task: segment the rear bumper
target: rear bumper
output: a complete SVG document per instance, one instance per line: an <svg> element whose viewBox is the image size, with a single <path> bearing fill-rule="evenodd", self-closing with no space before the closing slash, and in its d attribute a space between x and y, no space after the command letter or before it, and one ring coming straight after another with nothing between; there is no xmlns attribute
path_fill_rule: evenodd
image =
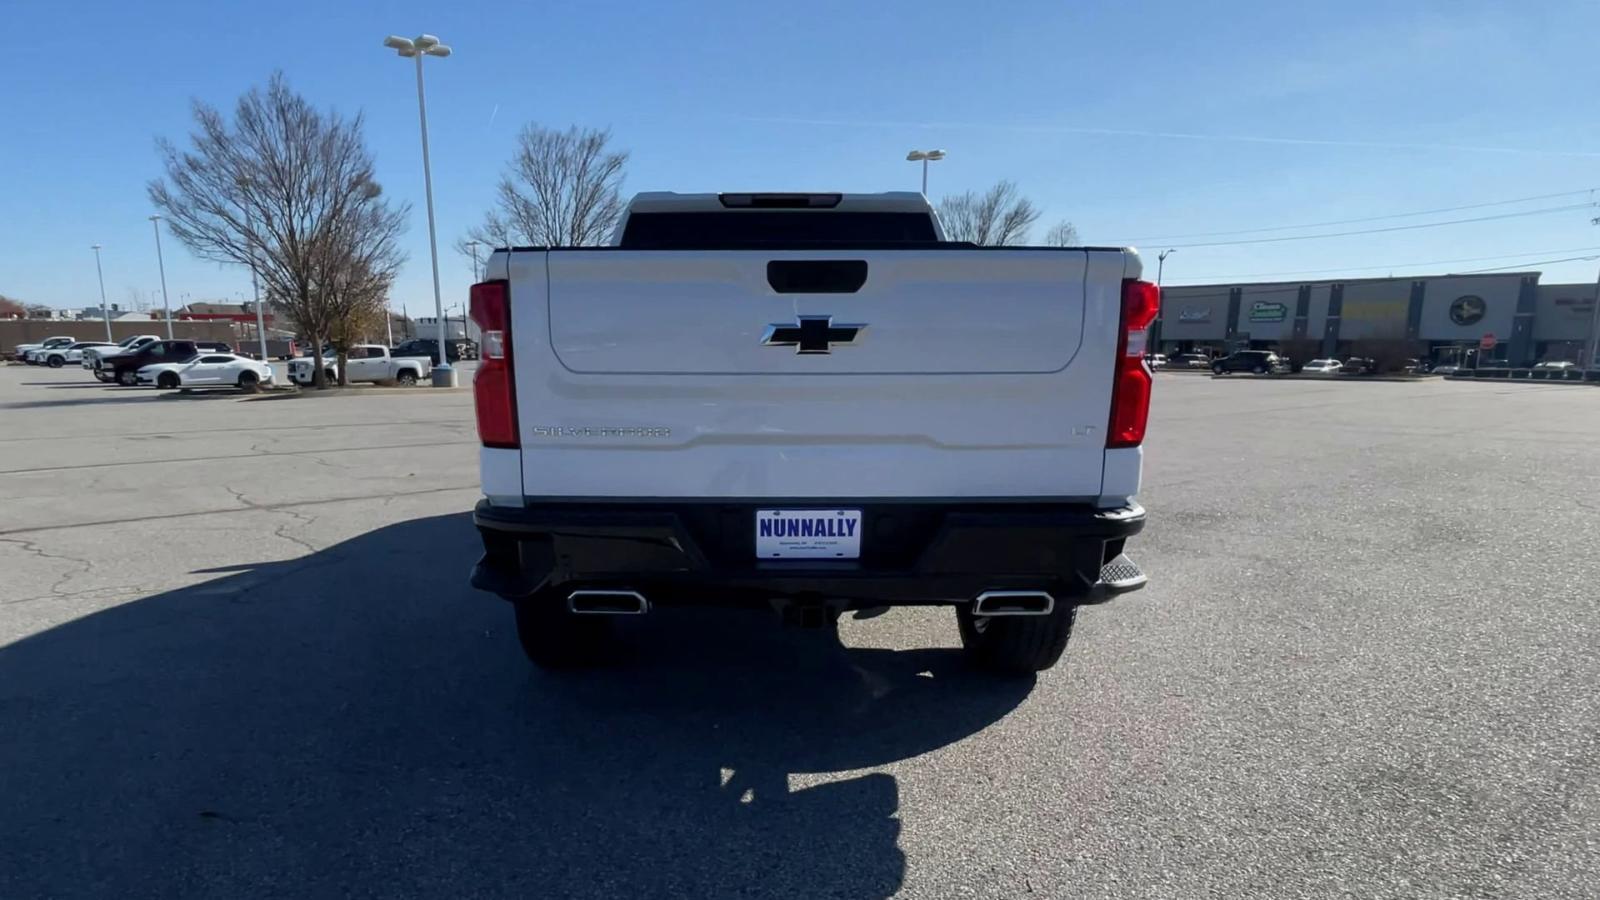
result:
<svg viewBox="0 0 1600 900"><path fill-rule="evenodd" d="M826 598L858 605L909 605L963 602L986 590L1045 590L1076 603L1096 602L1110 595L1099 578L1103 566L1122 552L1124 540L1142 530L1146 512L1136 504L1104 511L1085 504L1040 502L816 500L787 500L670 502L650 501L564 502L510 508L478 503L474 519L484 543L484 556L472 567L472 586L509 598L526 597L543 588L622 588L644 592L653 605L753 605L774 598ZM861 559L761 561L755 557L755 510L772 508L859 508L863 511Z"/></svg>

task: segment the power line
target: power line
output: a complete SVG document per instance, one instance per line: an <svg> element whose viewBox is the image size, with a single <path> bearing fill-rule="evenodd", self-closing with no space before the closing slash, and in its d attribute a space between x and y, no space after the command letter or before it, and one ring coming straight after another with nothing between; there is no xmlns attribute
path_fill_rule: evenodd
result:
<svg viewBox="0 0 1600 900"><path fill-rule="evenodd" d="M1593 208L1593 202L1563 206L1436 222L1329 233L1211 242L1184 243L1167 245L1172 249L1259 244L1264 243L1296 241L1393 232L1506 219L1582 209Z"/></svg>
<svg viewBox="0 0 1600 900"><path fill-rule="evenodd" d="M1576 261L1589 261L1600 259L1600 255L1589 255L1564 258L1560 259L1551 259L1522 263L1511 266L1490 267L1486 268L1469 270L1456 274L1468 274L1498 271L1509 268L1518 268L1524 266L1531 266Z"/></svg>
<svg viewBox="0 0 1600 900"><path fill-rule="evenodd" d="M1339 220L1333 220L1295 225L1281 225L1239 230L1192 233L1135 239L1117 243L1135 244L1159 242L1200 237L1229 236L1235 235L1363 223L1399 218L1454 212L1593 193L1597 188L1585 189L1449 207Z"/></svg>
<svg viewBox="0 0 1600 900"><path fill-rule="evenodd" d="M1469 262L1473 262L1541 255L1551 253L1573 253L1600 249L1600 247L1585 247L1579 248L1551 249L1521 253L1502 254L1478 257L1449 259L1321 269L1223 275L1206 274L1182 277L1184 281L1226 281L1240 279L1337 273L1401 269ZM1537 263L1522 263L1521 265L1532 265Z"/></svg>

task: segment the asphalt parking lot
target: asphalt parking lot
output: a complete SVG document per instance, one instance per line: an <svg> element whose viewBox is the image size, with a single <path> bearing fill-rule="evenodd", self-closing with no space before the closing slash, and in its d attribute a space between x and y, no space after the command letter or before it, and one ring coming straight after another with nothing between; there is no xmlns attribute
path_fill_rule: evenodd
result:
<svg viewBox="0 0 1600 900"><path fill-rule="evenodd" d="M530 671L511 634L509 611L464 583L477 548L468 513L478 491L470 394L422 389L265 400L101 388L81 372L0 366L0 896L1089 897L1592 897L1600 880L1600 526L1600 390L1565 385L1313 382L1160 376L1142 496L1151 524L1131 550L1153 578L1147 590L1083 612L1065 663L1033 681L997 681L965 670L948 610L901 611L841 625L842 645L753 616L660 614L632 624L628 664L559 677Z"/></svg>

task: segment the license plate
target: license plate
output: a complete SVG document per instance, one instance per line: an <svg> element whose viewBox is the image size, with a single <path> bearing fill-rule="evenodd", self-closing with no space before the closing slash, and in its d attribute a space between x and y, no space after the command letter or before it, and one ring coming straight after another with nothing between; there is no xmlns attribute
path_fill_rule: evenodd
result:
<svg viewBox="0 0 1600 900"><path fill-rule="evenodd" d="M854 559L860 557L862 510L840 509L815 510L793 509L756 510L756 556L766 559Z"/></svg>

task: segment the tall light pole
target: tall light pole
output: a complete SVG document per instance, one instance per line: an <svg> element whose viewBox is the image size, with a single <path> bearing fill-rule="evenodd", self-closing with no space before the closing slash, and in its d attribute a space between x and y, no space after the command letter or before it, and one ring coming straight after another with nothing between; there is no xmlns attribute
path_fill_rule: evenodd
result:
<svg viewBox="0 0 1600 900"><path fill-rule="evenodd" d="M1586 357L1584 365L1586 374L1590 369L1600 371L1600 359L1597 359L1597 352L1600 352L1600 275L1597 275L1595 293L1590 319L1586 352ZM1589 375L1585 374L1585 380Z"/></svg>
<svg viewBox="0 0 1600 900"><path fill-rule="evenodd" d="M1176 252L1176 248L1164 250L1158 254L1158 275L1156 283L1158 287L1161 285L1165 259L1170 255Z"/></svg>
<svg viewBox="0 0 1600 900"><path fill-rule="evenodd" d="M480 243L479 241L473 240L466 243L470 251L473 262L473 273L474 281L481 281L482 277L480 270L477 249Z"/></svg>
<svg viewBox="0 0 1600 900"><path fill-rule="evenodd" d="M102 245L96 244L91 246L95 254L97 273L100 289L102 317L105 323L107 342L114 342L112 335L112 330L107 308L100 252Z"/></svg>
<svg viewBox="0 0 1600 900"><path fill-rule="evenodd" d="M167 340L173 339L173 333L170 306L164 272L164 264L159 236L159 227L160 215L152 215L148 217L152 223L158 256L158 265L161 281L161 288L166 324Z"/></svg>
<svg viewBox="0 0 1600 900"><path fill-rule="evenodd" d="M394 49L400 57L415 59L427 213L428 217L433 284L438 319L442 322L443 316L432 192L422 60L424 56L447 57L452 53L451 48L440 43L434 35L423 34L412 40L393 35L383 39L384 46ZM455 387L458 377L448 361L444 332L441 326L438 335L439 366L434 369L433 386Z"/></svg>
<svg viewBox="0 0 1600 900"><path fill-rule="evenodd" d="M927 197L928 165L929 161L937 161L945 158L946 154L945 150L911 150L906 157L907 161L920 161L922 165L921 193Z"/></svg>

